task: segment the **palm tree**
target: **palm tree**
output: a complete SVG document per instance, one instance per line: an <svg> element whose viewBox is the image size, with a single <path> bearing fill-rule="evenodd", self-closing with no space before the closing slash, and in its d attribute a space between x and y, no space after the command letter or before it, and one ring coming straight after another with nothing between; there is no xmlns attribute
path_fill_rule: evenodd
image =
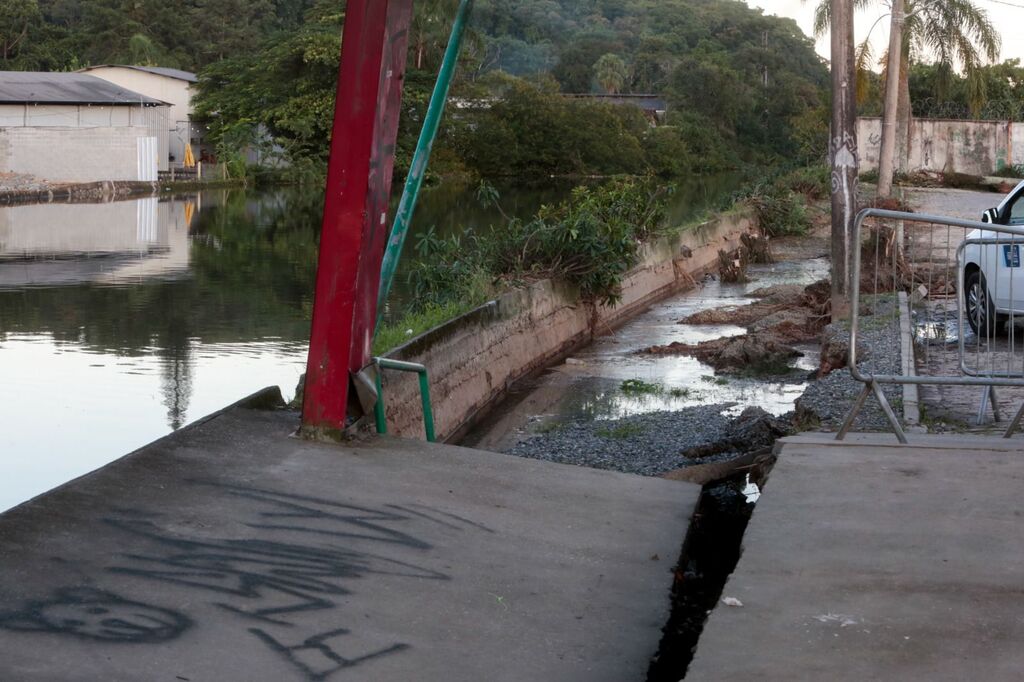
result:
<svg viewBox="0 0 1024 682"><path fill-rule="evenodd" d="M615 95L621 91L628 77L628 67L622 58L615 54L609 53L604 55L595 63L594 68L597 81L608 94Z"/></svg>
<svg viewBox="0 0 1024 682"><path fill-rule="evenodd" d="M994 61L999 57L1000 37L988 17L986 11L977 6L973 0L905 0L899 75L899 88L896 112L896 159L901 170L905 169L909 128L912 114L909 86L909 66L911 62L931 57L939 65L942 76L938 96L942 97L956 70L962 69L967 78L970 105L976 116L986 101L985 85L979 70L985 61ZM829 0L821 0L815 9L814 32L819 37L828 31L831 21L831 4ZM865 68L871 54L867 37L858 50L858 66ZM854 0L855 9L867 8L876 0ZM886 79L890 72L888 65L891 61L886 57Z"/></svg>

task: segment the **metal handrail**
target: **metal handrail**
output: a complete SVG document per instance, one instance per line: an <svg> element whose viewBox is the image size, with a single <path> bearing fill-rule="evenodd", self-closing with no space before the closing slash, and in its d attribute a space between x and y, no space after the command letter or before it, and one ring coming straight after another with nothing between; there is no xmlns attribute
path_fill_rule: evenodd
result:
<svg viewBox="0 0 1024 682"><path fill-rule="evenodd" d="M964 240L957 248L957 295L959 328L963 330L964 316L964 271L960 265L965 248L972 244L998 244L1015 242L1017 237L1024 238L1024 227L1000 225L951 217L869 208L861 211L856 218L852 237L853 253L851 277L851 316L850 347L848 361L851 376L865 387L857 398L852 409L837 434L837 440L845 439L869 394L874 394L900 442L906 444L908 440L902 426L881 388L881 384L916 385L956 385L990 387L1024 387L1024 375L1015 377L1007 373L994 373L983 375L966 367L964 357L964 338L961 330L959 345L960 355L960 368L966 376L950 377L930 377L895 375L878 375L862 372L857 363L857 343L860 314L860 283L862 264L862 230L865 220L872 218L934 224L971 230L978 230L1008 235L1009 239L985 237ZM1008 439L1024 419L1024 405L1003 436Z"/></svg>
<svg viewBox="0 0 1024 682"><path fill-rule="evenodd" d="M418 374L421 398L423 410L426 439L429 442L436 442L435 426L430 394L428 371L424 365L384 358L374 358L374 363L376 367L376 378L377 400L374 406L374 412L376 429L379 434L387 434L387 427L382 378L382 369L389 369Z"/></svg>

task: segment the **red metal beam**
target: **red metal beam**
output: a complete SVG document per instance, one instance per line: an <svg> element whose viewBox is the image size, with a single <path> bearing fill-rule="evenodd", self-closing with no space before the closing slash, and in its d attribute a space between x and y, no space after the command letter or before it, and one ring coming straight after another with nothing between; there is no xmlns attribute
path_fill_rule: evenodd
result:
<svg viewBox="0 0 1024 682"><path fill-rule="evenodd" d="M387 217L413 0L348 0L346 13L320 245L319 260L303 406L303 427L334 431L345 427L347 418L363 414L351 385L351 376L370 364L381 263L387 239Z"/></svg>

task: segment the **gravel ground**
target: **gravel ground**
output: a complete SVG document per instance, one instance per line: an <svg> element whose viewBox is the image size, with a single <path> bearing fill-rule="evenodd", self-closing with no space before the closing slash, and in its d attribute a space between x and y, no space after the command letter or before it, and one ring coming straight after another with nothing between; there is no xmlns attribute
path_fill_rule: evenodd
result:
<svg viewBox="0 0 1024 682"><path fill-rule="evenodd" d="M900 374L899 333L899 318L892 298L874 300L866 299L873 315L862 315L858 345L861 370L871 374ZM848 369L840 369L811 384L797 403L800 416L811 416L820 420L822 430L838 430L864 385L852 378ZM874 396L870 396L854 425L855 431L892 431L888 421ZM897 415L902 417L902 387L888 384L882 388ZM848 327L833 326L836 336L848 342L849 337Z"/></svg>
<svg viewBox="0 0 1024 682"><path fill-rule="evenodd" d="M732 458L735 452L698 459L688 459L682 453L690 448L722 441L734 433L735 420L722 414L732 404L714 404L673 411L656 412L614 420L581 420L553 425L547 430L518 443L506 452L513 455L650 476L656 476L694 464ZM898 374L900 370L898 314L891 298L866 301L872 313L861 317L860 355L863 371L876 374ZM847 369L842 368L812 383L797 403L797 413L807 426L817 428L812 421L820 421L820 430L838 430L863 386L854 380ZM855 429L861 431L890 431L889 422L873 397L866 403L855 424ZM902 389L897 386L882 387L897 413L902 413ZM838 326L835 331L838 338L848 340L849 332Z"/></svg>
<svg viewBox="0 0 1024 682"><path fill-rule="evenodd" d="M680 454L686 449L720 440L727 435L731 418L721 415L731 404L719 404L688 408L678 411L649 413L616 420L578 421L561 425L516 444L508 453L512 455L650 476L657 476L696 463ZM700 462L715 461L710 457Z"/></svg>

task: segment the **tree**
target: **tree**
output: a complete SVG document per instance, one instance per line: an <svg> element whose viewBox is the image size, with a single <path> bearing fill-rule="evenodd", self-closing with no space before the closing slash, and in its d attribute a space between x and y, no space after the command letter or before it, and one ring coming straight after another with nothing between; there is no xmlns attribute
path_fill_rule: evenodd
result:
<svg viewBox="0 0 1024 682"><path fill-rule="evenodd" d="M831 175L831 225L832 319L844 319L849 313L850 256L852 248L858 248L851 243L857 204L858 152L856 129L856 117L854 27L854 0L831 0L831 11L834 18L831 39L832 103L832 120L830 145Z"/></svg>
<svg viewBox="0 0 1024 682"><path fill-rule="evenodd" d="M888 198L891 193L894 169L896 128L896 119L899 96L899 76L891 69L887 69L885 84L885 96L883 109L882 135L879 162L879 174L877 192L879 197ZM905 20L904 7L904 0L892 0L889 48L887 54L891 55L902 51L903 24Z"/></svg>
<svg viewBox="0 0 1024 682"><path fill-rule="evenodd" d="M37 0L3 0L0 4L0 57L6 62L13 60L17 55L20 49L25 45L31 28L41 22L42 18Z"/></svg>
<svg viewBox="0 0 1024 682"><path fill-rule="evenodd" d="M896 117L897 121L895 152L896 160L895 167L905 170L912 104L910 100L909 75L911 62L931 57L938 66L941 76L937 84L936 96L943 97L943 87L949 86L957 69L963 70L967 78L971 108L977 111L984 105L986 97L984 82L979 71L985 61L992 61L998 58L1001 38L988 18L987 12L976 5L974 0L906 0L899 70L900 83ZM822 0L815 9L814 30L816 35L822 35L828 30L831 20L830 0ZM870 6L873 0L852 0L857 9Z"/></svg>
<svg viewBox="0 0 1024 682"><path fill-rule="evenodd" d="M628 77L628 68L624 60L616 54L606 53L594 64L594 71L597 80L606 93L614 95L620 93Z"/></svg>
<svg viewBox="0 0 1024 682"><path fill-rule="evenodd" d="M413 65L416 70L425 69L428 57L432 57L431 61L439 63L446 46L450 31L451 21L459 6L458 0L421 0L416 3L411 30L412 34Z"/></svg>

